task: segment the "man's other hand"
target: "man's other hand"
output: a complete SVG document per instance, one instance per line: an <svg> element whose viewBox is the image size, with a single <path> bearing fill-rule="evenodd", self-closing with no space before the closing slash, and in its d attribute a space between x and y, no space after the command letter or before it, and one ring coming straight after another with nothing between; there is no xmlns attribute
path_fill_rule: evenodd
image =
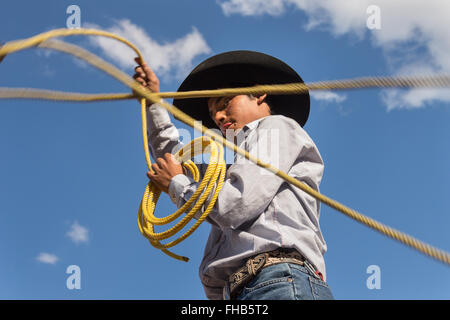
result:
<svg viewBox="0 0 450 320"><path fill-rule="evenodd" d="M163 158L158 158L155 163L152 164L152 168L155 172L148 171L147 174L148 178L153 182L164 192L168 193L170 183L173 177L179 174L184 174L183 166L177 161L173 155L169 153L165 153Z"/></svg>

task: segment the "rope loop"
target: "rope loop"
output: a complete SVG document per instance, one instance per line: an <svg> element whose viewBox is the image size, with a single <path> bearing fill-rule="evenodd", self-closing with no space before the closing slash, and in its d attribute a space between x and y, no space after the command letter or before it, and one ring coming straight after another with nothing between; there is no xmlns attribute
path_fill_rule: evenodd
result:
<svg viewBox="0 0 450 320"><path fill-rule="evenodd" d="M418 240L404 233L382 224L325 196L270 164L262 161L206 127L198 125L197 121L175 107L161 100L168 97L185 98L216 97L263 92L270 94L301 94L309 90L334 90L385 87L450 87L450 75L444 75L413 77L375 77L312 83L311 84L297 83L278 85L266 85L243 88L232 88L183 92L173 92L153 93L141 87L141 85L129 76L95 55L75 45L50 39L56 37L75 35L92 35L103 36L115 39L127 45L134 50L143 63L144 60L138 48L124 38L108 32L92 29L55 29L27 39L8 42L0 47L0 62L8 55L34 46L56 50L75 56L110 75L131 88L134 94L85 94L29 89L0 88L0 98L25 98L70 101L95 101L129 99L140 97L142 118L142 131L145 155L148 168L152 171L148 144L146 114L147 99L151 104L157 103L173 114L175 118L200 131L206 135L192 141L177 152L175 156L192 175L196 183L200 179L197 166L191 161L192 156L209 152L211 159L204 176L198 188L191 198L173 214L163 218L158 218L153 214L161 192L151 181L147 185L138 210L138 226L140 231L149 241L151 245L172 257L187 262L188 258L174 254L167 249L186 239L206 218L213 208L224 182L226 169L223 146L227 147L259 166L266 169L327 205L355 220L381 233L444 263L450 266L450 254ZM174 235L185 227L194 216L203 210L203 212L189 229L177 239L165 244L159 242ZM189 212L176 224L168 230L159 233L154 230L154 225L164 225L172 222L193 205ZM207 199L209 202L207 207L203 208Z"/></svg>

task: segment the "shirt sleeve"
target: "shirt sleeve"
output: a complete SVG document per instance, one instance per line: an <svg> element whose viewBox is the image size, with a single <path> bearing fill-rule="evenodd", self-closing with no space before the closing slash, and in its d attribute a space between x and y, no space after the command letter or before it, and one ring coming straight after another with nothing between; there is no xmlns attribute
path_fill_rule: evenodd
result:
<svg viewBox="0 0 450 320"><path fill-rule="evenodd" d="M245 224L253 222L268 206L285 180L239 155L238 159L228 170L225 181L214 206L208 217L209 221L223 229L227 228L236 229L244 228ZM282 171L288 173L293 166L302 161L302 157L308 157L312 149L316 149L315 145L305 131L292 119L282 116L271 116L262 120L247 144L250 148L245 149L263 161L268 162ZM184 204L195 191L199 184L192 180L175 179L173 190L178 190L174 197L178 207ZM210 200L209 197L202 209L206 208Z"/></svg>
<svg viewBox="0 0 450 320"><path fill-rule="evenodd" d="M165 108L158 104L153 104L147 107L147 135L150 153L153 159L163 157L165 153L174 153L184 146L180 139L179 132L170 119L169 113Z"/></svg>
<svg viewBox="0 0 450 320"><path fill-rule="evenodd" d="M202 163L200 164L196 164L199 169L200 177L200 182L197 184L189 172L188 175L180 174L173 177L170 183L168 192L171 200L179 208L183 205L190 199L197 189L200 183L203 178L206 171L208 165ZM213 188L211 193L200 210L194 215L194 218L199 219L202 214L207 206L216 188L217 183ZM194 204L187 210L187 212L191 209Z"/></svg>
<svg viewBox="0 0 450 320"><path fill-rule="evenodd" d="M179 132L171 121L168 111L162 106L158 104L153 104L147 107L147 133L149 149L151 155L154 160L160 157L163 157L165 153L175 153L185 145L180 140ZM189 175L180 174L173 177L169 186L169 195L172 202L179 208L187 201L197 188L195 180ZM200 168L200 175L203 176L206 169L205 164L197 164ZM196 218L200 217L202 213L197 213ZM186 199L184 203L182 199Z"/></svg>
<svg viewBox="0 0 450 320"><path fill-rule="evenodd" d="M179 174L175 176L173 176L169 186L169 196L173 203L177 204L178 208L182 206L182 205L190 198L184 194L192 189L196 190L196 185L195 180L183 174ZM185 198L186 197L188 198L182 203L181 200ZM178 206L178 201L182 204Z"/></svg>

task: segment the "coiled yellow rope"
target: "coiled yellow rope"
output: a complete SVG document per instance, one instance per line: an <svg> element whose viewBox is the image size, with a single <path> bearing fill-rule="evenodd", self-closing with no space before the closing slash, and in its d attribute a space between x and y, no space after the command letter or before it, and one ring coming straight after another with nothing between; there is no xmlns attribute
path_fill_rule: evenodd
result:
<svg viewBox="0 0 450 320"><path fill-rule="evenodd" d="M138 218L139 229L152 245L175 258L187 261L187 258L172 254L166 249L182 241L193 232L206 217L214 205L222 185L225 173L225 166L223 158L223 145L242 155L247 159L268 170L329 206L366 225L427 255L450 265L450 254L420 241L406 234L378 222L323 195L273 166L258 159L206 127L197 125L194 119L160 99L166 97L188 98L221 96L252 93L285 94L302 93L308 90L366 88L373 87L450 87L450 75L424 77L382 78L368 78L307 84L300 83L283 85L260 86L248 88L241 88L170 93L152 93L144 89L130 77L98 57L77 46L59 41L49 41L49 38L79 34L105 36L121 41L134 49L139 57L144 61L138 49L123 38L103 31L88 29L60 29L47 32L28 39L6 43L0 50L0 61L8 54L34 46L45 47L71 54L82 59L119 80L135 91L137 95L123 94L103 94L89 95L38 90L0 88L0 98L35 98L72 101L92 101L126 99L141 97L141 106L145 152L148 168L152 171L147 142L146 117L146 98L152 103L159 103L181 121L200 131L207 136L196 139L179 151L175 156L178 161L184 161L183 165L190 170L194 178L198 181L198 169L189 159L194 156L192 149L196 150L195 146L200 146L201 152L211 152L211 161L199 188L188 202L173 214L165 218L158 219L153 214L160 192L150 181L141 202ZM163 245L159 241L174 235L185 226L208 197L217 178L220 180L208 206L202 215L190 229L176 240ZM181 210L188 208L204 190L204 193L188 214L172 228L160 233L154 233L154 225L169 223L181 215Z"/></svg>

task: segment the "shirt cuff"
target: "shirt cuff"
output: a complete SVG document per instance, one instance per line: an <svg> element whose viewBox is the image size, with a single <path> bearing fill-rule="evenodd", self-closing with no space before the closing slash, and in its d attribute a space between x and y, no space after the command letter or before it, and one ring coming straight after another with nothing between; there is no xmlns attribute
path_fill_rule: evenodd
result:
<svg viewBox="0 0 450 320"><path fill-rule="evenodd" d="M169 195L171 199L174 204L178 204L178 201L184 192L187 186L196 181L187 176L183 174L179 174L173 177L172 178L169 187Z"/></svg>

